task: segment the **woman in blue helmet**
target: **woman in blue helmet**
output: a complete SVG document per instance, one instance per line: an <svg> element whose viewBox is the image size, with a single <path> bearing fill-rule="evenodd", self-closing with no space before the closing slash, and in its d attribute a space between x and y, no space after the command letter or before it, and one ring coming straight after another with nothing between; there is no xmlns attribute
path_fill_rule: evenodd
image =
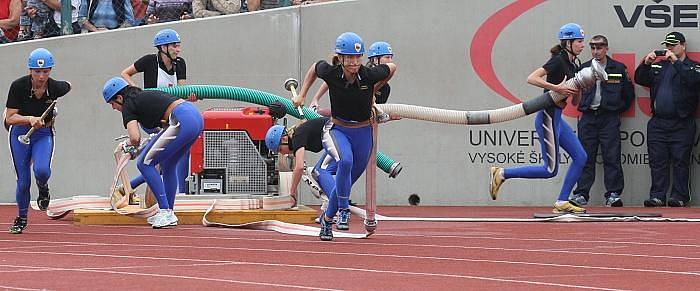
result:
<svg viewBox="0 0 700 291"><path fill-rule="evenodd" d="M372 67L386 63L393 63L393 51L389 43L382 41L373 43L369 48L368 53L368 58L369 60L366 65L368 67ZM328 87L324 82L314 96L309 106L310 107L315 109L322 115L330 115L328 110L318 109L318 103L320 99L328 90ZM390 87L388 83L384 83L384 85L376 89L374 95L376 104L384 104L387 102L390 92ZM388 121L389 116L378 108L374 107L378 112L379 121ZM392 119L401 119L398 117L392 117Z"/></svg>
<svg viewBox="0 0 700 291"><path fill-rule="evenodd" d="M159 51L155 54L148 54L142 57L121 72L121 76L132 86L136 86L132 78L135 74L142 72L143 74L144 84L143 88L151 88L180 86L186 84L186 63L184 59L179 56L181 49L181 40L179 35L174 29L163 29L156 34L154 38L153 45ZM179 163L177 172L178 178L178 193L187 193L186 184L186 179L189 174L189 148L187 153ZM145 181L142 176L137 176L131 182L131 188L135 189ZM187 99L192 102L196 102L196 96L193 92ZM123 185L118 188L122 195L125 195ZM153 132L146 133L154 133L159 130L154 128Z"/></svg>
<svg viewBox="0 0 700 291"><path fill-rule="evenodd" d="M350 195L353 176L363 172L367 164L372 146L372 128L369 120L374 116L372 111L375 87L387 82L393 75L396 69L396 65L392 63L384 64L369 68L362 65L362 57L365 51L363 41L357 34L350 32L345 32L336 39L335 54L333 64L329 64L323 60L317 62L310 67L305 76L303 85L297 98L293 100L295 106L301 106L310 88L318 77L323 79L329 88L331 108L331 121L332 125L328 127L329 139L323 139L324 150L337 162L336 186L329 196L329 205L325 213L321 218L321 229L320 236L321 240L332 240L331 220L339 210L338 224L347 223L349 216L349 209L348 200Z"/></svg>
<svg viewBox="0 0 700 291"><path fill-rule="evenodd" d="M297 199L298 186L305 170L305 163L304 158L306 150L316 153L318 153L324 150L322 139L331 137L325 136L328 132L324 128L332 125L327 117L322 117L302 122L288 129L281 125L275 125L268 129L265 139L265 143L268 149L281 155L291 154L294 158L294 165L292 177L290 195ZM335 161L329 161L325 164L318 163L313 171L314 181L318 183L324 193L330 193L335 186L335 181L332 179L335 174ZM323 175L324 179L318 177ZM327 156L324 151L323 156Z"/></svg>
<svg viewBox="0 0 700 291"><path fill-rule="evenodd" d="M197 108L191 103L160 91L144 91L137 87L131 86L122 78L114 77L105 83L103 90L104 99L112 108L121 112L124 126L127 130L129 138L124 144L124 151L135 157L140 143L140 135L139 124L148 130L159 127L164 129L146 145L138 157L137 167L152 190L159 205L160 210L152 219L153 228L162 228L177 225L178 220L173 211L178 178L176 174L177 163L181 160L203 129L203 119ZM157 169L156 165L160 165L160 173Z"/></svg>
<svg viewBox="0 0 700 291"><path fill-rule="evenodd" d="M562 118L562 109L567 105L565 100L553 106L542 110L538 112L535 121L535 126L541 147L543 165L509 168L492 167L490 171L490 196L495 200L500 187L506 179L517 178L544 179L553 177L557 175L560 158L559 146L561 146L572 158L572 162L569 167L560 192L553 209L553 213L585 213L585 209L568 198L581 173L586 161L587 156L579 140L573 130ZM552 90L568 96L576 97L579 92L566 86L563 81L574 77L580 66L577 56L582 52L585 45L584 40L584 32L578 24L570 23L561 27L558 36L560 43L556 45L550 50L551 58L542 67L537 69L528 76L527 83L543 88L545 92Z"/></svg>
<svg viewBox="0 0 700 291"><path fill-rule="evenodd" d="M68 82L55 80L49 77L54 64L54 58L48 50L40 48L31 52L28 59L29 74L19 78L12 83L9 90L4 119L5 125L9 127L9 143L12 161L17 176L16 199L19 213L9 231L13 234L20 234L27 225L27 219L30 196L31 173L29 168L33 165L34 174L39 191L37 202L40 209L45 210L49 207L50 198L48 183L51 173L51 164L54 147L54 139L53 124L54 112L49 113L42 121L41 116L47 109L53 101L65 95L71 90L71 86ZM30 128L35 128L35 132L31 135L29 144L22 143L18 140L19 136L27 134Z"/></svg>

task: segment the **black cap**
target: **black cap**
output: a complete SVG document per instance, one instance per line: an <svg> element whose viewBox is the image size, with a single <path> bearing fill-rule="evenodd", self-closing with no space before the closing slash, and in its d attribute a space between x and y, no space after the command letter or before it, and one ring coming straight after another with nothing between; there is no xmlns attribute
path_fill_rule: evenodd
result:
<svg viewBox="0 0 700 291"><path fill-rule="evenodd" d="M679 32L671 32L666 35L665 40L660 44L664 45L666 44L675 45L679 43L685 43L685 38L683 34Z"/></svg>

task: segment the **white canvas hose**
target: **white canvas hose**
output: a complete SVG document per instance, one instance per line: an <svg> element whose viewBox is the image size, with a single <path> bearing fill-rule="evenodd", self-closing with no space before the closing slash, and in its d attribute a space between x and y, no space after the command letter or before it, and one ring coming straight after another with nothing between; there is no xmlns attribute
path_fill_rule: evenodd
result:
<svg viewBox="0 0 700 291"><path fill-rule="evenodd" d="M565 99L566 96L557 92L550 91L537 97L522 103L498 109L473 111L467 111L443 109L403 104L378 104L377 106L386 113L404 118L450 124L474 125L479 124L489 124L509 121L523 117L548 107ZM591 67L587 67L578 72L575 77L570 79L565 82L566 86L573 89L582 90L592 87L596 80L607 80L607 74L602 66L598 62L594 60Z"/></svg>

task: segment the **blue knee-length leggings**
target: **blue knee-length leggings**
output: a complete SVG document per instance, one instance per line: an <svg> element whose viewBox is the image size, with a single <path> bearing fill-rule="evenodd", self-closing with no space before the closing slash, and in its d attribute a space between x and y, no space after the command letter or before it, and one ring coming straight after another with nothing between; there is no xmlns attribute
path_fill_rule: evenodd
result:
<svg viewBox="0 0 700 291"><path fill-rule="evenodd" d="M176 190L178 185L177 168L177 164L187 152L203 129L203 119L197 108L189 102L185 102L176 106L170 117L170 125L155 138L149 142L141 154L138 159L137 167L145 179L147 184L152 190L159 205L159 209L172 209L174 205ZM156 169L156 165L160 165L160 172Z"/></svg>
<svg viewBox="0 0 700 291"><path fill-rule="evenodd" d="M362 174L366 168L369 158L372 146L372 128L370 125L357 128L346 127L331 123L330 128L324 136L322 141L326 152L329 156L335 160L336 166L335 185L334 189L329 194L329 203L325 213L325 217L333 217L339 208L344 209L349 208L349 199L352 185Z"/></svg>

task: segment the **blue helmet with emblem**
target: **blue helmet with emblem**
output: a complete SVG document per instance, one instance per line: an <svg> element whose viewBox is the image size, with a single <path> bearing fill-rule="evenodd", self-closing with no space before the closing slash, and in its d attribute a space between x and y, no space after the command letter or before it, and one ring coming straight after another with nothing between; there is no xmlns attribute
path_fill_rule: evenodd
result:
<svg viewBox="0 0 700 291"><path fill-rule="evenodd" d="M171 29L163 29L156 34L154 38L154 47L175 43L180 43L181 41L179 35L175 30Z"/></svg>
<svg viewBox="0 0 700 291"><path fill-rule="evenodd" d="M103 93L103 97L106 103L109 103L115 96L119 91L128 86L128 84L123 78L119 77L113 77L104 84Z"/></svg>
<svg viewBox="0 0 700 291"><path fill-rule="evenodd" d="M360 36L352 32L344 32L336 39L335 52L336 54L345 55L363 55L365 51L364 43Z"/></svg>
<svg viewBox="0 0 700 291"><path fill-rule="evenodd" d="M380 57L385 55L389 55L393 56L393 52L391 47L389 43L381 41L373 43L369 48L368 55L369 58L376 57Z"/></svg>
<svg viewBox="0 0 700 291"><path fill-rule="evenodd" d="M567 23L561 27L557 37L561 40L566 40L583 39L584 37L584 32L581 26L575 23Z"/></svg>
<svg viewBox="0 0 700 291"><path fill-rule="evenodd" d="M29 69L37 69L52 68L54 65L54 61L53 56L47 49L43 48L37 48L30 53L28 60L28 65L27 65Z"/></svg>
<svg viewBox="0 0 700 291"><path fill-rule="evenodd" d="M286 128L282 125L273 125L267 132L265 138L265 143L268 149L273 152L278 152L282 137L286 132Z"/></svg>

